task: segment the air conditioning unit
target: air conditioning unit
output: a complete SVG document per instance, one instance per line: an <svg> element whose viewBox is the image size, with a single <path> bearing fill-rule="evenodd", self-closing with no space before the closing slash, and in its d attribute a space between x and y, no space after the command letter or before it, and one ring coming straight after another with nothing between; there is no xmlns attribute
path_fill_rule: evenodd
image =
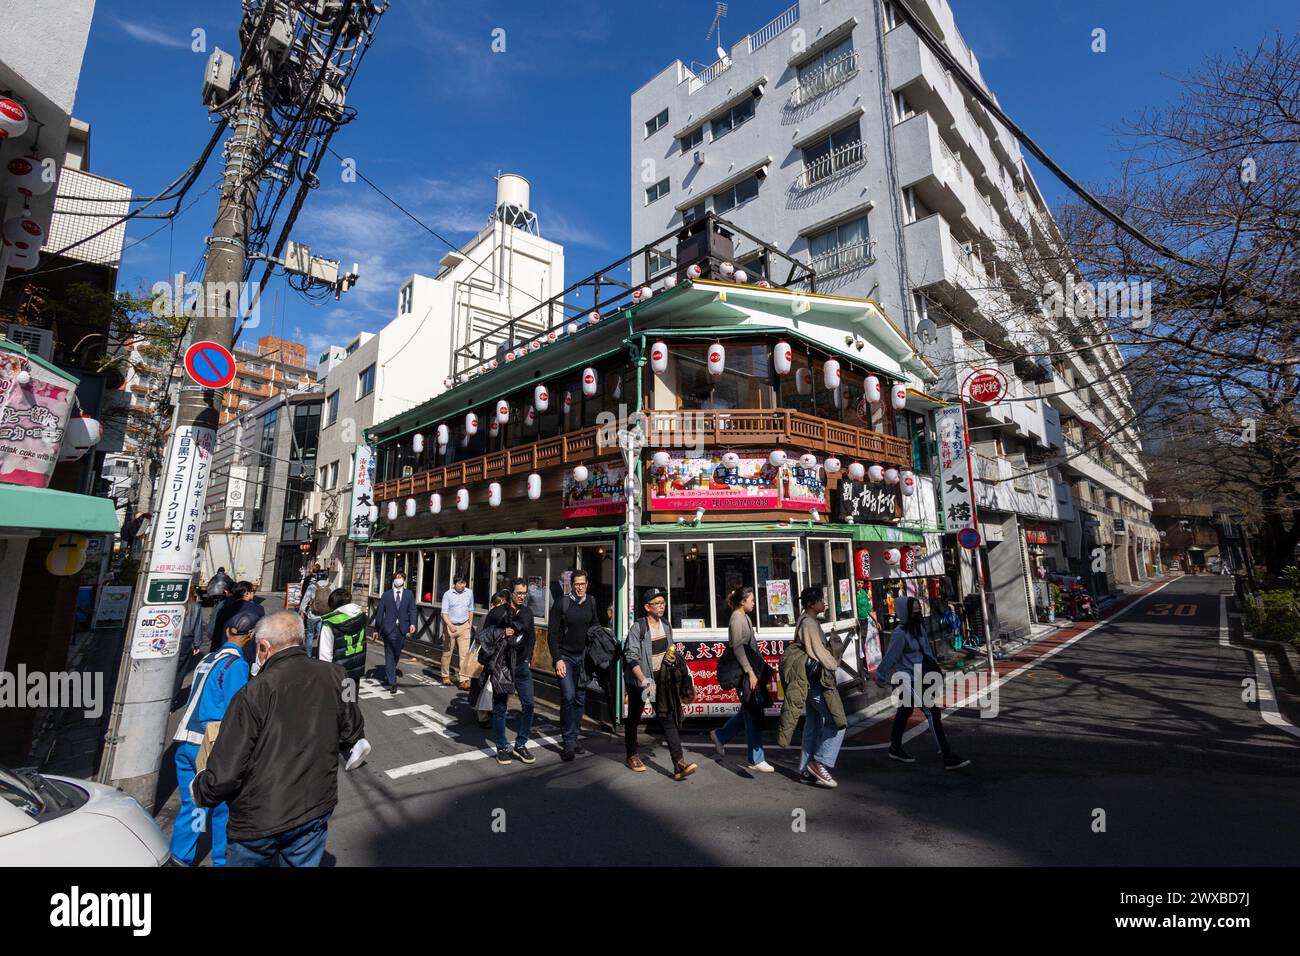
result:
<svg viewBox="0 0 1300 956"><path fill-rule="evenodd" d="M704 166L704 156L702 150L695 150L693 154L693 161L695 166Z"/></svg>
<svg viewBox="0 0 1300 956"><path fill-rule="evenodd" d="M325 512L319 512L313 515L312 525L313 531L324 533L330 531L332 523L330 514Z"/></svg>
<svg viewBox="0 0 1300 956"><path fill-rule="evenodd" d="M11 323L7 326L6 337L9 341L24 348L29 354L37 356L47 361L51 361L53 356L53 330Z"/></svg>

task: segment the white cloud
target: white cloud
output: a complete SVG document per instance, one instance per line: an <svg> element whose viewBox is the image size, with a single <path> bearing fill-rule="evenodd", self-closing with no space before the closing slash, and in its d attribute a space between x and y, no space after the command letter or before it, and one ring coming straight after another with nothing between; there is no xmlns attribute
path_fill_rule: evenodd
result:
<svg viewBox="0 0 1300 956"><path fill-rule="evenodd" d="M132 37L145 43L178 49L189 49L191 45L190 41L139 23L118 18L114 18L122 30Z"/></svg>

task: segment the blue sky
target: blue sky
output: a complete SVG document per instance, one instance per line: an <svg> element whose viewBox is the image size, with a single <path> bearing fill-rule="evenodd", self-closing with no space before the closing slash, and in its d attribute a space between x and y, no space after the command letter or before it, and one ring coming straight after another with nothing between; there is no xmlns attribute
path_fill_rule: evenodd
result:
<svg viewBox="0 0 1300 956"><path fill-rule="evenodd" d="M518 172L530 180L543 234L565 245L569 282L626 255L629 233L628 99L632 91L674 59L712 61L714 43L704 39L714 13L712 0L662 0L649 4L587 0L446 2L442 0L394 0L349 97L360 117L333 140L338 152L446 237L460 243L481 228L492 206L496 171ZM1122 161L1124 122L1168 105L1178 90L1177 79L1195 70L1204 58L1254 46L1269 33L1297 29L1294 0L1124 2L1115 0L950 0L959 26L1005 110L1084 183L1105 182ZM197 155L211 131L198 93L205 56L191 50L192 30L204 28L208 44L235 49L238 0L98 0L83 68L75 114L92 124L91 169L149 195L160 191ZM322 168L322 186L309 199L293 236L321 255L362 263L362 282L340 302L311 303L274 279L263 302L262 329L308 342L311 352L383 325L395 307L397 283L414 271L433 274L446 249L361 182L346 184L329 158ZM196 263L213 216L216 193L209 191L172 225L127 250L120 278L121 288L146 287ZM722 35L728 45L778 15L792 0L731 0ZM1065 197L1056 181L1035 171L1053 206ZM145 238L159 222L132 222L127 243ZM1092 53L1092 30L1106 29L1107 52ZM492 32L505 30L506 52L492 53ZM215 182L216 161L191 195Z"/></svg>

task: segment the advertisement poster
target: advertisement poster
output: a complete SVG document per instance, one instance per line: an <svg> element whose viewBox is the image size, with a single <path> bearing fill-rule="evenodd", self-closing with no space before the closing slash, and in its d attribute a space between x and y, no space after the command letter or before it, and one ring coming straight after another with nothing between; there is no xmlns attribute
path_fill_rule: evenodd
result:
<svg viewBox="0 0 1300 956"><path fill-rule="evenodd" d="M20 353L0 348L0 482L39 488L47 487L62 447L75 394L75 382L52 372L36 362L30 362ZM25 369L31 380L25 385L19 383L18 376Z"/></svg>
<svg viewBox="0 0 1300 956"><path fill-rule="evenodd" d="M729 716L738 710L739 698L736 692L722 689L717 682L717 661L729 644L724 637L697 640L681 639L677 641L678 652L688 664L696 689L695 701L683 707L685 717L706 716ZM760 654L773 670L768 687L775 705L767 709L767 715L779 715L781 708L780 699L779 662L787 640L758 640Z"/></svg>
<svg viewBox="0 0 1300 956"><path fill-rule="evenodd" d="M739 451L734 453L738 460L729 465L722 460L723 456L672 456L665 467L649 466L649 501L651 511L693 511L700 508L715 511L733 511L787 509L827 511L826 492L819 468L805 469L793 459L778 467L770 464L768 451Z"/></svg>
<svg viewBox="0 0 1300 956"><path fill-rule="evenodd" d="M132 659L173 658L178 652L181 632L185 614L185 605L156 606L144 605L138 611L132 638L131 655Z"/></svg>
<svg viewBox="0 0 1300 956"><path fill-rule="evenodd" d="M372 532L370 509L375 504L373 496L374 486L374 458L372 449L367 444L358 444L355 448L355 462L353 472L351 476L352 488L349 516L349 540L358 541L369 540Z"/></svg>
<svg viewBox="0 0 1300 956"><path fill-rule="evenodd" d="M581 518L622 513L626 510L626 467L621 461L590 465L588 479L580 483L574 479L572 469L565 470L562 507L562 516L566 518Z"/></svg>
<svg viewBox="0 0 1300 956"><path fill-rule="evenodd" d="M766 582L763 586L766 590L768 614L772 617L793 616L793 610L791 594L791 582L787 579L773 579Z"/></svg>
<svg viewBox="0 0 1300 956"><path fill-rule="evenodd" d="M850 609L854 607L854 590L850 579L838 579L839 614L844 614Z"/></svg>
<svg viewBox="0 0 1300 956"><path fill-rule="evenodd" d="M121 627L127 623L133 588L129 586L106 585L101 589L91 626L93 628Z"/></svg>
<svg viewBox="0 0 1300 956"><path fill-rule="evenodd" d="M975 526L974 490L971 486L970 469L961 408L952 404L936 412L936 423L938 430L941 473L940 479L943 509L946 530L951 533Z"/></svg>
<svg viewBox="0 0 1300 956"><path fill-rule="evenodd" d="M182 426L177 431L177 440L173 445L161 477L162 493L149 569L153 573L189 575L194 571L198 556L198 533L209 478L215 440L214 429L195 426Z"/></svg>

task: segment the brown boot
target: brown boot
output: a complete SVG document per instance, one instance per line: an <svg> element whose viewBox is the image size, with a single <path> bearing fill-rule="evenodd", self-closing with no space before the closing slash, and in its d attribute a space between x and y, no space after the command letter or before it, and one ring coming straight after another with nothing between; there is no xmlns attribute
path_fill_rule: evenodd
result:
<svg viewBox="0 0 1300 956"><path fill-rule="evenodd" d="M645 772L647 768L636 754L627 758L626 759L625 763L628 769L638 772Z"/></svg>
<svg viewBox="0 0 1300 956"><path fill-rule="evenodd" d="M463 680L458 685L460 690L469 690L471 685L469 680Z"/></svg>
<svg viewBox="0 0 1300 956"><path fill-rule="evenodd" d="M694 763L689 763L684 759L675 762L675 771L673 775L674 780L680 781L692 774L698 769L698 765Z"/></svg>
<svg viewBox="0 0 1300 956"><path fill-rule="evenodd" d="M452 682L449 676L445 675L442 678L442 682L443 686L451 686Z"/></svg>

